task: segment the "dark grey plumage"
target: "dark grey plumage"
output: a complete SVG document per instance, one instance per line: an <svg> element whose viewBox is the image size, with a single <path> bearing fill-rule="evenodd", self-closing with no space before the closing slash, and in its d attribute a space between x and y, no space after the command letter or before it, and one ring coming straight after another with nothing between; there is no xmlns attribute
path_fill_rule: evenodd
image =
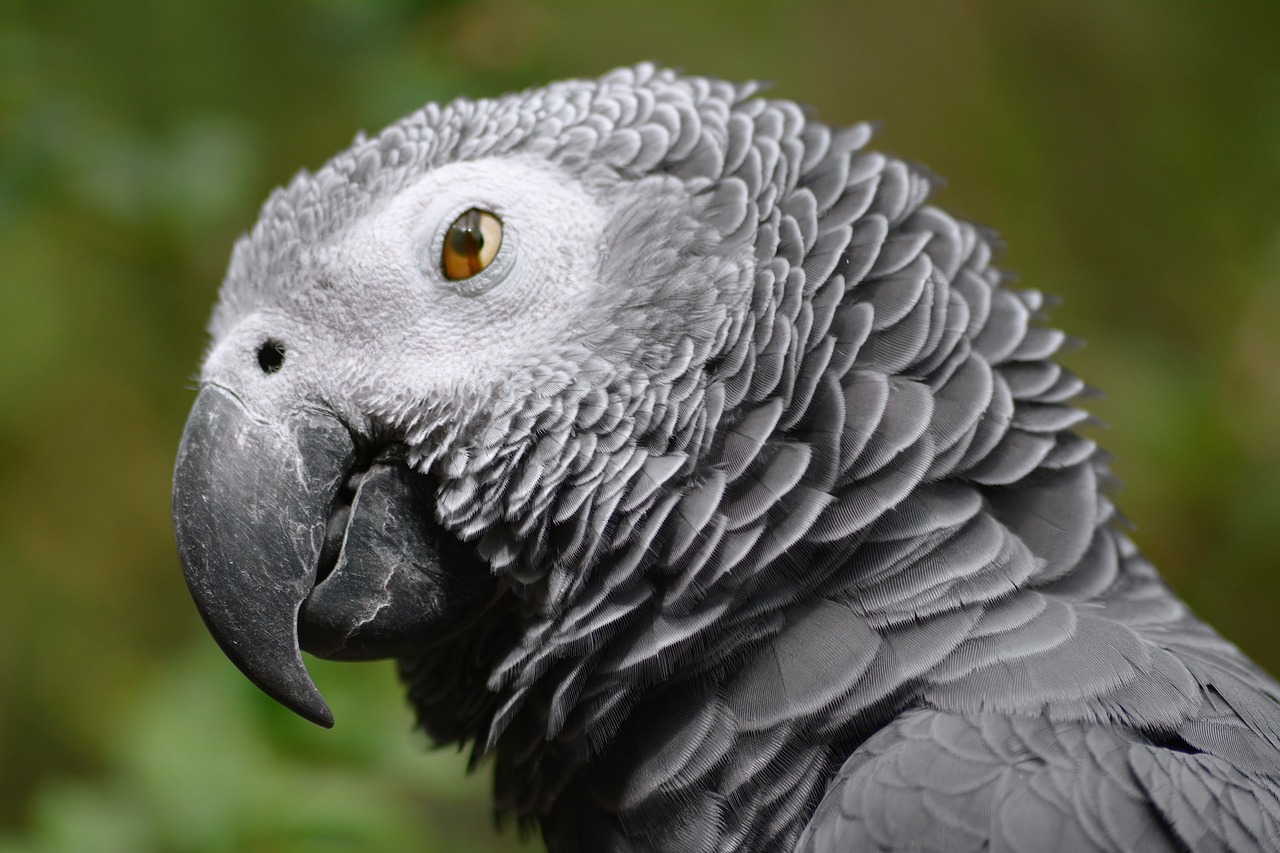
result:
<svg viewBox="0 0 1280 853"><path fill-rule="evenodd" d="M1009 289L992 263L992 237L928 204L930 176L867 148L868 127L829 128L792 103L755 97L755 89L641 66L497 99L427 107L274 195L235 257L213 325L214 349L204 382L239 388L217 353L248 318L278 314L333 330L333 350L297 398L334 412L368 454L409 466L432 486L441 564L497 578L494 592L441 641L418 638L393 651L425 730L439 742L470 742L495 761L497 809L539 824L552 850L1248 850L1280 846L1280 686L1187 610L1115 525L1104 456L1071 429L1087 417L1073 402L1085 386L1053 360L1066 336L1041 324L1046 304L1037 291ZM399 353L369 355L390 320L343 293L344 281L364 282L358 227L433 169L488 158L516 161L580 188L606 212L590 295L568 315L552 347L502 366L496 379L398 385Z"/></svg>

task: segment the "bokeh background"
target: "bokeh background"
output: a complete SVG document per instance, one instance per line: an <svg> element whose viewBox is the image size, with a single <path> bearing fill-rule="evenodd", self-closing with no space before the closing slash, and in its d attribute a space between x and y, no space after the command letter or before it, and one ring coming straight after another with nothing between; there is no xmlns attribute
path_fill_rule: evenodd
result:
<svg viewBox="0 0 1280 853"><path fill-rule="evenodd" d="M1065 297L1056 323L1091 342L1068 362L1110 396L1093 402L1126 488L1118 501L1137 526L1136 539L1196 609L1276 673L1280 665L1280 3L1083 0L1067 4L1015 0L628 2L589 0L222 2L5 0L0 6L0 851L149 851L516 850L516 833L493 834L485 773L464 777L465 756L432 750L417 736L389 665L313 665L339 723L331 733L310 726L267 701L223 659L203 630L179 574L168 515L171 466L204 340L203 330L230 247L271 187L428 100L484 95L651 58L698 73L774 81L773 93L812 103L827 121L883 120L878 147L926 163L950 181L938 202L1003 233L1006 264L1027 284Z"/></svg>

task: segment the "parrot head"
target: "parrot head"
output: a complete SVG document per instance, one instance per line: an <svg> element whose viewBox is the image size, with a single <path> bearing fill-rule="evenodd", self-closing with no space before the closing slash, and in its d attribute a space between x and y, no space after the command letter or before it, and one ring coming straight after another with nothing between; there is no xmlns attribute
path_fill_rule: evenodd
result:
<svg viewBox="0 0 1280 853"><path fill-rule="evenodd" d="M720 181L731 136L727 106L748 96L751 88L684 80L644 65L594 81L559 84L496 100L429 106L353 146L314 174L302 173L267 201L257 226L237 244L215 311L197 397L181 441L173 486L176 537L190 590L209 629L229 657L263 690L308 719L331 726L333 717L302 663L299 649L334 659L405 658L444 645L482 622L548 627L587 599L609 600L635 583L591 580L601 561L652 557L655 533L635 530L711 445L726 396L714 387L717 367L741 333L751 300L756 228L751 190L742 180Z"/></svg>

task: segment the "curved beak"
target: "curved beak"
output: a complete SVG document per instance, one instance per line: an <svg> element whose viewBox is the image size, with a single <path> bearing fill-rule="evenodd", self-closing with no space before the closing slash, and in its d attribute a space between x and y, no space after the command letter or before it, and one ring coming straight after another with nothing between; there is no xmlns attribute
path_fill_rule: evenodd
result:
<svg viewBox="0 0 1280 853"><path fill-rule="evenodd" d="M233 394L217 386L204 386L199 393L181 439L175 473L173 502L176 538L188 586L206 625L228 657L262 690L303 717L329 728L333 715L303 665L298 640L298 616L301 605L313 589L326 538L326 525L357 451L349 431L335 417L304 410L277 421L254 414Z"/></svg>

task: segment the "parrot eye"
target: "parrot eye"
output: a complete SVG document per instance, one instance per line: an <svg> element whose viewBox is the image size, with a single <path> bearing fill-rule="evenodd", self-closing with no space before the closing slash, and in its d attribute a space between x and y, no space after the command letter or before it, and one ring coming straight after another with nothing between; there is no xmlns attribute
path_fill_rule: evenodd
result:
<svg viewBox="0 0 1280 853"><path fill-rule="evenodd" d="M501 220L492 213L472 207L463 213L453 222L445 236L442 251L443 274L451 281L457 281L473 277L488 267L495 257L502 243L503 227Z"/></svg>

